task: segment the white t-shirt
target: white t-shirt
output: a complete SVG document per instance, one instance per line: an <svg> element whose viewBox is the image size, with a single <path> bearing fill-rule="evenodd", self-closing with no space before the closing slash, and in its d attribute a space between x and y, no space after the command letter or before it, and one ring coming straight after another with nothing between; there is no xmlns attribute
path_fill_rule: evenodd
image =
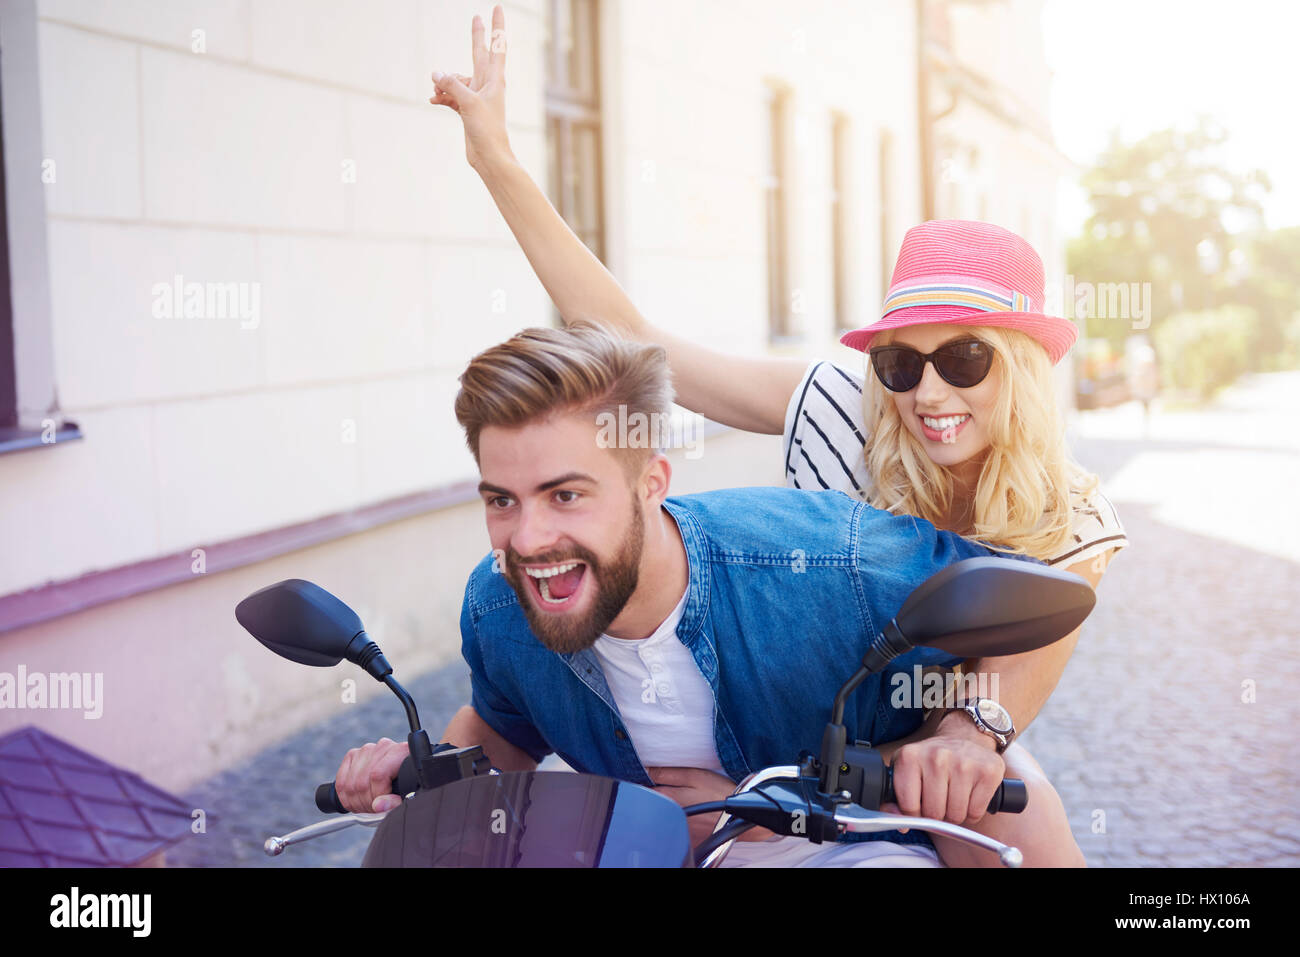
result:
<svg viewBox="0 0 1300 957"><path fill-rule="evenodd" d="M813 361L788 404L783 436L784 470L787 483L797 488L838 490L867 501L873 487L862 450L867 443L863 396L864 378L829 361ZM1060 552L1046 561L1047 565L1069 566L1111 550L1128 546L1127 536L1111 502L1099 491L1074 506L1071 525L1072 538Z"/></svg>
<svg viewBox="0 0 1300 957"><path fill-rule="evenodd" d="M592 646L635 750L644 766L701 768L725 775L716 748L714 733L715 699L694 658L676 634L688 593L684 593L669 616L646 639L620 639L602 634ZM770 867L941 866L935 853L928 848L882 841L859 843L824 843L819 846L802 838L779 836L765 842L735 841L723 867L755 866Z"/></svg>
<svg viewBox="0 0 1300 957"><path fill-rule="evenodd" d="M646 639L619 639L602 634L593 646L632 743L644 767L694 767L724 773L714 739L714 695L691 653L675 635L686 601L686 591L667 618Z"/></svg>

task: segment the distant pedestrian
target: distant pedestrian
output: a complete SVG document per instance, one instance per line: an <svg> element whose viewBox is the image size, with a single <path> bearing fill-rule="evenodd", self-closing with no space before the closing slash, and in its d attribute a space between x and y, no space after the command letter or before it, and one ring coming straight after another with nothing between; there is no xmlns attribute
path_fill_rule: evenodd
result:
<svg viewBox="0 0 1300 957"><path fill-rule="evenodd" d="M1159 375L1156 352L1145 335L1138 334L1128 338L1125 343L1124 363L1127 382L1131 397L1143 405L1143 416L1144 434L1149 438L1151 404L1158 394L1159 384Z"/></svg>

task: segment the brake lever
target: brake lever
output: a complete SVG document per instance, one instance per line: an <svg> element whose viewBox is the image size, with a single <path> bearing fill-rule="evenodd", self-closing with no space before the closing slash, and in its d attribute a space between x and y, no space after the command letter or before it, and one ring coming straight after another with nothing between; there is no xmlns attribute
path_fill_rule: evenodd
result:
<svg viewBox="0 0 1300 957"><path fill-rule="evenodd" d="M945 835L997 853L1001 863L1008 868L1019 868L1023 862L1023 855L1020 850L958 825L933 819L892 814L877 810L870 810L856 804L844 803L835 808L832 819L840 830L852 833L875 833L910 828ZM733 792L733 796L752 791L765 784L784 783L792 788L798 785L801 778L801 769L797 766L778 766L759 771L745 779ZM734 843L733 839L718 847L701 862L700 867L719 867ZM714 829L716 835L732 818L731 814L722 812Z"/></svg>
<svg viewBox="0 0 1300 957"><path fill-rule="evenodd" d="M263 850L269 856L279 856L289 845L301 843L329 833L357 825L369 827L375 827L383 821L389 812L355 813L333 818L297 829L286 835L269 837L264 843Z"/></svg>
<svg viewBox="0 0 1300 957"><path fill-rule="evenodd" d="M838 807L834 813L834 820L843 830L852 833L874 833L909 828L945 835L996 852L1002 864L1009 868L1019 868L1023 862L1023 856L1020 850L958 825L933 819L891 814L886 812L869 810L855 804Z"/></svg>

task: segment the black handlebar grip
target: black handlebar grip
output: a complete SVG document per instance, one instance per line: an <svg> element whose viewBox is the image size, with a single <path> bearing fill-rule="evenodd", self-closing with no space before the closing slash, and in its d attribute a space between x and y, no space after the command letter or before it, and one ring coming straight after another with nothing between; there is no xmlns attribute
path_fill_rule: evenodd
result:
<svg viewBox="0 0 1300 957"><path fill-rule="evenodd" d="M417 790L419 782L412 758L408 755L404 760L399 770L398 776L391 781L392 793L404 795ZM318 785L315 792L315 802L318 809L325 813L350 813L339 801L334 781Z"/></svg>
<svg viewBox="0 0 1300 957"><path fill-rule="evenodd" d="M1004 779L1002 784L995 793L988 807L989 813L1021 813L1028 804L1028 795L1027 788L1023 780L1017 779Z"/></svg>
<svg viewBox="0 0 1300 957"><path fill-rule="evenodd" d="M988 805L988 813L1021 813L1028 804L1028 793L1024 780L1007 778L999 785ZM893 786L893 770L890 766L886 770L881 803L890 802L897 803Z"/></svg>

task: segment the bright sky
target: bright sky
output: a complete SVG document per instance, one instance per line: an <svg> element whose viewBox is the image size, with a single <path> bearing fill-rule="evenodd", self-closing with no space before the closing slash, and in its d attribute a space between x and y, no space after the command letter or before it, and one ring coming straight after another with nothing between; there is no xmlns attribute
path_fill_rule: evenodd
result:
<svg viewBox="0 0 1300 957"><path fill-rule="evenodd" d="M1300 120L1295 100L1300 93L1300 4L1288 0L1047 0L1043 19L1047 62L1054 72L1051 120L1058 147L1073 160L1087 166L1105 146L1114 126L1129 143L1150 131L1178 124L1190 125L1199 111L1212 115L1230 134L1223 158L1236 172L1260 167L1271 177L1273 188L1264 201L1269 227L1300 225ZM1063 198L1062 215L1069 235L1075 233L1089 209L1077 188Z"/></svg>

